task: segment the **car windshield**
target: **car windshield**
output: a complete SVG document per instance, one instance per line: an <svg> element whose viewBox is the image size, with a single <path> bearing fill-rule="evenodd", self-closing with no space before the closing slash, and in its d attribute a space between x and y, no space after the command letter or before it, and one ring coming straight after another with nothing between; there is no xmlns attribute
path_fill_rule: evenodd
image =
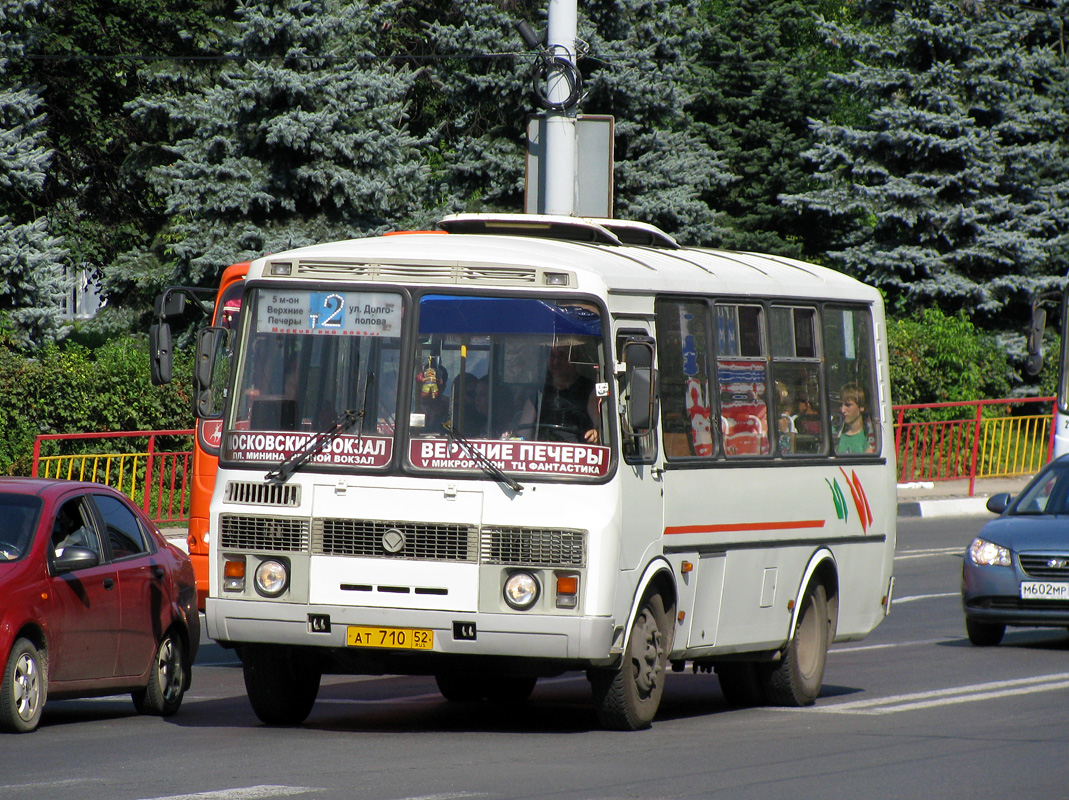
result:
<svg viewBox="0 0 1069 800"><path fill-rule="evenodd" d="M3 520L3 525L0 525L0 561L11 561L22 557L29 549L43 503L38 497L12 493L0 493L0 516Z"/></svg>
<svg viewBox="0 0 1069 800"><path fill-rule="evenodd" d="M1038 476L1017 499L1010 511L1010 515L1054 515L1069 514L1069 463L1056 462Z"/></svg>

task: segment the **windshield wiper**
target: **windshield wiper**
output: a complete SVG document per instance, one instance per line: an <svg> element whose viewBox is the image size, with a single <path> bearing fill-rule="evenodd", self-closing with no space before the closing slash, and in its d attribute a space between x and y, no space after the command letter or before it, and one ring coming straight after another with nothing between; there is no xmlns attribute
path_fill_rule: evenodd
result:
<svg viewBox="0 0 1069 800"><path fill-rule="evenodd" d="M478 450L471 441L455 430L449 422L443 422L441 426L446 433L449 440L462 446L487 474L517 493L522 493L524 486L506 474Z"/></svg>
<svg viewBox="0 0 1069 800"><path fill-rule="evenodd" d="M371 385L375 378L375 372L370 372L365 383L361 410L357 411L347 409L325 430L313 436L305 447L281 463L278 468L266 474L265 480L284 483L321 448L349 429L359 420L360 426L356 436L362 436L364 421L366 414L368 393Z"/></svg>
<svg viewBox="0 0 1069 800"><path fill-rule="evenodd" d="M276 469L267 473L265 479L272 482L284 483L320 449L352 427L363 415L363 409L358 412L347 408L327 429L313 435L302 449L283 461Z"/></svg>

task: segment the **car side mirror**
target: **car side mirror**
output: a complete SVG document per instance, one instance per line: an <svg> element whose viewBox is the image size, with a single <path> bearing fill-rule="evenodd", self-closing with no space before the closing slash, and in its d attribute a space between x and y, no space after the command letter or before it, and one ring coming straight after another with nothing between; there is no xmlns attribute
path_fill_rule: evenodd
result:
<svg viewBox="0 0 1069 800"><path fill-rule="evenodd" d="M1010 493L998 493L989 497L986 504L987 509L993 513L1000 514L1004 512L1009 506L1012 499Z"/></svg>
<svg viewBox="0 0 1069 800"><path fill-rule="evenodd" d="M56 573L60 574L96 566L100 563L98 554L87 548L79 546L69 546L64 548L62 553L54 558L53 563Z"/></svg>

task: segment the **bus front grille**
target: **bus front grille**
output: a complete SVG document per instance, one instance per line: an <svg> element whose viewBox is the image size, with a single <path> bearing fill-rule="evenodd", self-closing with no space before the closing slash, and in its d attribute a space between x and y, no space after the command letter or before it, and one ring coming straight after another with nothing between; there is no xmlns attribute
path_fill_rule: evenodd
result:
<svg viewBox="0 0 1069 800"><path fill-rule="evenodd" d="M485 527L482 532L482 562L487 564L579 568L585 567L585 532L576 530L546 529L511 527Z"/></svg>
<svg viewBox="0 0 1069 800"><path fill-rule="evenodd" d="M309 527L307 519L250 516L223 514L220 517L220 544L222 548L276 552L307 552L309 544Z"/></svg>
<svg viewBox="0 0 1069 800"><path fill-rule="evenodd" d="M475 562L478 558L478 532L476 527L460 524L441 524L392 521L318 518L312 522L312 553L317 554L365 557L458 562Z"/></svg>
<svg viewBox="0 0 1069 800"><path fill-rule="evenodd" d="M275 505L296 507L300 505L300 485L267 483L263 482L230 481L226 484L223 503L238 503L254 505Z"/></svg>

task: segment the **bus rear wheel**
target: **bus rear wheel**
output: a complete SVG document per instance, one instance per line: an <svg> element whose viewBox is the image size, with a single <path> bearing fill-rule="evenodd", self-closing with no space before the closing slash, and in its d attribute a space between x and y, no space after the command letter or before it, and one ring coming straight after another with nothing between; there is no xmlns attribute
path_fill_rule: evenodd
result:
<svg viewBox="0 0 1069 800"><path fill-rule="evenodd" d="M256 715L264 724L280 726L292 726L301 724L310 714L318 693L321 675L298 651L284 646L248 645L243 648L242 659L244 679L249 700Z"/></svg>
<svg viewBox="0 0 1069 800"><path fill-rule="evenodd" d="M804 596L797 617L793 635L788 642L780 660L774 664L763 665L765 696L770 705L797 707L812 705L820 693L832 626L829 619L827 598L824 586L818 584L809 586Z"/></svg>
<svg viewBox="0 0 1069 800"><path fill-rule="evenodd" d="M614 730L639 730L650 726L657 712L663 691L667 660L673 639L672 620L665 608L663 599L658 592L646 597L639 609L631 629L626 651L619 667L615 669L593 669L589 674L598 718L603 727Z"/></svg>

